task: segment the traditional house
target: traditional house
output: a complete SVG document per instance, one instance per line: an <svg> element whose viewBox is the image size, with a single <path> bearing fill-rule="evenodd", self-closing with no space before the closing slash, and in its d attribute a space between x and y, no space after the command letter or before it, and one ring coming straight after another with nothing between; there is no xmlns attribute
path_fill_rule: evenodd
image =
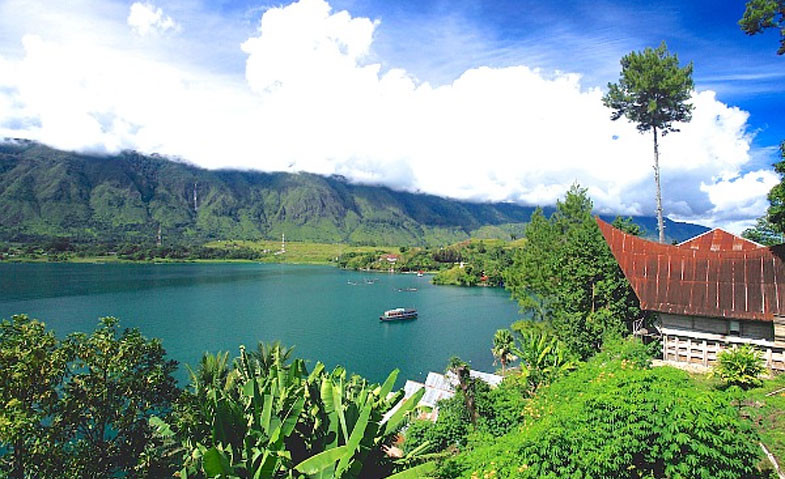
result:
<svg viewBox="0 0 785 479"><path fill-rule="evenodd" d="M391 264L395 264L398 260L399 258L397 255L393 254L383 254L379 257L381 261L386 261Z"/></svg>
<svg viewBox="0 0 785 479"><path fill-rule="evenodd" d="M638 298L642 309L658 313L659 321L658 328L662 339L664 360L709 365L713 364L719 351L735 345L750 344L760 350L768 368L785 371L785 248L785 244L772 247L765 247L717 228L678 245L661 244L624 233L598 218L597 222L606 241Z"/></svg>

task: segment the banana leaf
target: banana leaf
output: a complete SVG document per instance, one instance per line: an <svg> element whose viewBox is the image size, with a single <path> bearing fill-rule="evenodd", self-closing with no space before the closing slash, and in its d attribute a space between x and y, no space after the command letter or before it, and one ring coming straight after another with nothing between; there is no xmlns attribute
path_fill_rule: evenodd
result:
<svg viewBox="0 0 785 479"><path fill-rule="evenodd" d="M309 476L315 475L328 468L333 466L346 452L349 448L346 446L339 446L322 452L306 459L295 466L295 470L296 470Z"/></svg>
<svg viewBox="0 0 785 479"><path fill-rule="evenodd" d="M391 417L384 424L383 436L387 436L397 429L407 413L415 408L425 393L425 388L421 388L416 393L406 400L403 403Z"/></svg>
<svg viewBox="0 0 785 479"><path fill-rule="evenodd" d="M373 405L370 397L364 406L347 442L347 452L340 460L336 469L336 475L340 477L346 469L359 446L361 441L365 435Z"/></svg>
<svg viewBox="0 0 785 479"><path fill-rule="evenodd" d="M385 479L423 479L429 477L428 474L434 471L436 467L436 463L432 462L428 462L417 466L386 477Z"/></svg>

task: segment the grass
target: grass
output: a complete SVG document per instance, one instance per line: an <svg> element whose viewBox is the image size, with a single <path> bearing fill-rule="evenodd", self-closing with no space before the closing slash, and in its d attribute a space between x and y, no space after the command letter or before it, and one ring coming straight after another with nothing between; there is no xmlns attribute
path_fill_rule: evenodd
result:
<svg viewBox="0 0 785 479"><path fill-rule="evenodd" d="M378 252L383 253L398 254L400 250L396 247L384 246L355 246L343 244L303 242L286 242L286 252L281 254L274 254L281 249L281 241L262 240L260 241L216 241L208 243L204 246L212 248L232 248L245 247L259 252L261 256L259 261L280 263L315 264L327 264L334 263L339 255L351 252L360 253Z"/></svg>
<svg viewBox="0 0 785 479"><path fill-rule="evenodd" d="M780 374L769 379L764 380L762 385L744 392L741 414L749 419L762 441L774 456L781 467L785 466L785 390L781 391L768 397L767 394L785 388L785 374ZM696 387L704 389L720 389L724 386L719 379L708 374L693 373L691 376Z"/></svg>
<svg viewBox="0 0 785 479"><path fill-rule="evenodd" d="M764 382L763 386L747 391L744 407L744 411L749 417L760 436L763 442L776 458L781 467L785 466L785 390L779 392L770 396L766 395L785 387L785 374L781 374L775 378Z"/></svg>

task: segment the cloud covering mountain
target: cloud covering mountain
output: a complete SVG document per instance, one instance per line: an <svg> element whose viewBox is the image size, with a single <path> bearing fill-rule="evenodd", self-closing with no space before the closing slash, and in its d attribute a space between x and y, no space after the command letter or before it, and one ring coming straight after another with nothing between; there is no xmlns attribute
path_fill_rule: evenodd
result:
<svg viewBox="0 0 785 479"><path fill-rule="evenodd" d="M89 14L90 1L76 2L81 8L60 7L49 13L70 23L58 31L47 30L43 12L10 0L0 5L0 14L14 9L28 19L17 55L5 48L0 59L0 136L29 138L66 150L115 153L125 148L180 157L204 167L341 174L353 181L470 200L511 201L523 204L553 204L575 180L587 187L600 212L647 216L654 210L651 136L639 134L631 123L610 121L610 113L601 103L602 89L582 83L581 74L545 71L523 65L495 68L479 65L467 70L452 82L438 85L420 80L405 70L384 65L374 53L374 38L385 22L334 10L325 0L302 0L263 11L258 31L237 46L245 55L245 78L176 56L177 51L187 53L190 23L152 3L134 3L129 9L105 8ZM664 209L672 218L723 226L737 231L766 209L765 195L778 179L770 169L749 169L752 134L746 112L718 100L711 90L695 92L693 121L661 140Z"/></svg>

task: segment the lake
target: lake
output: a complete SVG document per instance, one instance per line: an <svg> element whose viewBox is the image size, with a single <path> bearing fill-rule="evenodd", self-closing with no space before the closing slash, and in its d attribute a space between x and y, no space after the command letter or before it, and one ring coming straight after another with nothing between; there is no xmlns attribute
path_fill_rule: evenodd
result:
<svg viewBox="0 0 785 479"><path fill-rule="evenodd" d="M0 319L22 312L43 321L60 336L76 331L93 331L100 316L118 316L123 327L136 327L147 337L161 338L169 356L182 364L196 364L204 351L229 351L235 356L241 343L253 349L258 341L277 340L296 347L295 355L333 367L338 364L379 383L396 367L400 369L399 384L405 379L423 380L429 370L443 371L450 355L458 355L477 369L493 372L491 349L493 333L519 319L518 306L503 289L433 286L428 276L351 272L328 266L267 264L0 264ZM396 307L413 307L419 311L419 320L383 323L377 319L384 310ZM178 379L186 379L185 367L179 368ZM417 292L399 292L406 288L417 288Z"/></svg>

